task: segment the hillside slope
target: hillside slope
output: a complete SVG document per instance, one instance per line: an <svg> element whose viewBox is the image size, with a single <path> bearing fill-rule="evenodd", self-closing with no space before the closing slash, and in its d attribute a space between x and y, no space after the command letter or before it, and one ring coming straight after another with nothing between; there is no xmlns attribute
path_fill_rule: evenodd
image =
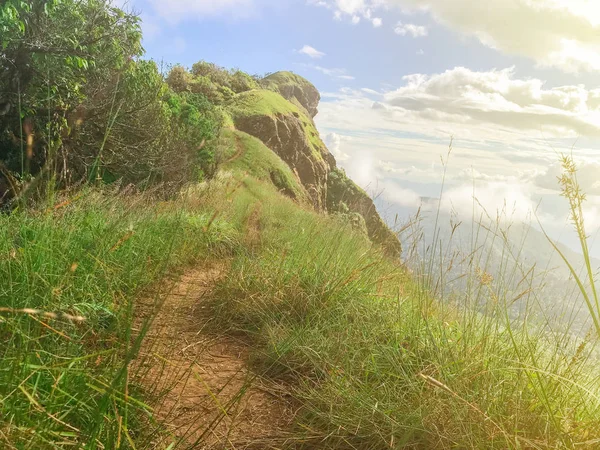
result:
<svg viewBox="0 0 600 450"><path fill-rule="evenodd" d="M319 92L310 82L295 74L288 72L278 72L261 80L261 88L241 92L224 105L232 120L236 129L257 138L285 162L302 185L316 211L353 216L355 222L363 224L369 237L375 244L380 245L391 255L399 256L401 252L401 244L396 234L392 232L379 215L371 198L351 180L347 177L321 139L312 118L316 115L320 96Z"/></svg>
<svg viewBox="0 0 600 450"><path fill-rule="evenodd" d="M367 195L327 160L326 149L309 140L312 123L306 111L317 106L292 88L280 89L293 99L256 87L234 94L222 106L233 122L220 130L221 170L167 198L161 188L138 193L134 188L96 184L0 218L0 334L6 337L0 374L0 448L184 449L201 448L360 449L456 449L593 448L600 437L598 366L592 356L597 344L590 339L582 342L529 329L507 320L507 292L502 280L481 280L473 288L488 307L488 316L468 307L467 290L455 304L432 297L426 271L410 276L397 257L386 257L367 237L382 244L393 235L382 223ZM323 167L322 179L311 184L301 178L294 160L280 147L233 126L238 117L273 118L286 124L298 118L297 148L316 168ZM315 204L314 193L320 194L321 206Z"/></svg>
<svg viewBox="0 0 600 450"><path fill-rule="evenodd" d="M446 277L444 265L419 266L412 275L398 257L401 242L379 217L371 199L339 169L314 127L320 94L307 80L286 71L262 77L200 61L187 68L177 64L165 78L156 63L144 59L139 18L116 7L115 2L92 0L0 0L0 110L0 245L0 449L77 449L102 450L279 449L283 450L596 449L600 440L600 382L597 331L579 339L510 320L513 303L534 300L536 285L524 276L515 298L506 279L490 277L485 266L472 266L476 275L467 288L444 297L434 280Z"/></svg>

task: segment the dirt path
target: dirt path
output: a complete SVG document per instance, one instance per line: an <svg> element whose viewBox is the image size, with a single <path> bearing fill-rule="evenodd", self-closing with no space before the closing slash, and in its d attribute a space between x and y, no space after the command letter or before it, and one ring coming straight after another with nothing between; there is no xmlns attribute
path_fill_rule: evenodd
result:
<svg viewBox="0 0 600 450"><path fill-rule="evenodd" d="M247 368L248 347L230 337L212 334L205 330L210 321L205 299L211 288L227 268L222 264L190 270L174 283L174 288L165 300L152 326L141 351L142 385L156 397L162 399L154 408L154 415L172 436L155 438L149 448L164 449L174 441L178 442L177 449L245 449L249 448L260 449L278 448L285 439L285 430L293 416L290 405L283 399L282 390L252 375ZM148 310L150 304L141 307Z"/></svg>
<svg viewBox="0 0 600 450"><path fill-rule="evenodd" d="M224 163L227 164L232 162L238 159L242 154L244 150L244 149L239 136L235 134L235 141L236 153L231 157L227 159Z"/></svg>

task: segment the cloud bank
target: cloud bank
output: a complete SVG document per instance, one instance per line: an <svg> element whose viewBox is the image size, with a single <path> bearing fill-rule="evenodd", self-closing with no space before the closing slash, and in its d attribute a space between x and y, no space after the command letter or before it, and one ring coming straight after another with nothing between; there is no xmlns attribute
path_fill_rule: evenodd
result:
<svg viewBox="0 0 600 450"><path fill-rule="evenodd" d="M484 45L505 53L524 56L532 59L540 66L555 67L567 72L590 71L600 71L600 2L592 0L412 0L312 0L312 3L334 10L337 17L366 17L386 9L395 7L408 14L416 12L426 13L437 22L463 35L475 38Z"/></svg>

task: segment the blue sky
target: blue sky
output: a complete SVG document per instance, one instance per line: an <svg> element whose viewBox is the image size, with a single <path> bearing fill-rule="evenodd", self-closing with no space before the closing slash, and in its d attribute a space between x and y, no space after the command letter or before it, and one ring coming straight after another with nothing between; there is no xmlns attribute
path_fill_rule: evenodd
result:
<svg viewBox="0 0 600 450"><path fill-rule="evenodd" d="M145 22L145 47L150 58L170 64L178 63L190 66L199 59L204 59L226 67L238 67L250 73L261 74L285 69L293 70L306 76L322 91L333 90L343 86L380 89L398 86L401 76L416 73L439 73L458 66L463 66L478 71L515 66L519 74L543 78L551 87L573 82L594 83L595 74L587 72L566 75L559 70L536 68L534 62L525 57L502 53L483 45L475 38L462 35L445 26L438 26L426 12L404 14L396 10L386 10L381 14L382 25L376 28L364 18L355 26L351 20L335 20L330 9L311 5L305 0L283 0L276 6L267 2L263 7L254 7L246 14L235 14L231 12L237 6L224 7L217 13L199 13L173 18L164 15L162 10L153 6L159 1L135 0L129 4L136 12L141 12ZM427 27L428 36L418 39L393 33L399 21ZM305 66L311 63L330 69L342 68L356 78L352 81L338 80ZM314 61L297 51L308 44L326 55ZM190 4L204 1L187 0ZM160 0L160 3L169 4L169 0ZM220 3L214 0L206 3Z"/></svg>
<svg viewBox="0 0 600 450"><path fill-rule="evenodd" d="M311 80L323 94L316 123L331 152L354 179L368 190L382 192L383 199L406 211L418 207L421 197L438 196L443 169L439 157L446 154L451 135L455 145L447 169L446 208L459 213L472 211L473 193L490 213L505 208L515 220L525 220L536 209L539 220L557 237L568 228L565 202L560 199L556 178L560 173L558 153L572 150L580 166L580 182L589 195L586 214L591 232L600 229L600 46L600 2L594 0L136 0L128 5L143 16L147 56L168 65L178 63L188 66L201 59L256 74L290 69Z"/></svg>

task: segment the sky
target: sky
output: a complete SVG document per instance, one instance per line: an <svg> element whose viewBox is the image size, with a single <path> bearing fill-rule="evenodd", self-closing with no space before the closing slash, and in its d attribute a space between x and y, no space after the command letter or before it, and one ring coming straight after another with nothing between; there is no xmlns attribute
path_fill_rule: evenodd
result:
<svg viewBox="0 0 600 450"><path fill-rule="evenodd" d="M600 228L600 0L131 0L126 6L142 15L146 55L167 67L178 62L186 66L203 59L225 67L235 67L256 75L288 69L308 78L321 91L322 99L315 122L324 140L340 164L355 181L389 205L392 211L413 212L425 198L439 198L443 179L443 208L469 217L475 208L484 208L492 216L502 209L510 220L537 220L551 235L573 246L565 199L561 198L557 178L561 172L559 161L561 153L572 153L579 166L579 181L588 196L585 208L587 231L594 236ZM452 153L447 153L452 138Z"/></svg>

